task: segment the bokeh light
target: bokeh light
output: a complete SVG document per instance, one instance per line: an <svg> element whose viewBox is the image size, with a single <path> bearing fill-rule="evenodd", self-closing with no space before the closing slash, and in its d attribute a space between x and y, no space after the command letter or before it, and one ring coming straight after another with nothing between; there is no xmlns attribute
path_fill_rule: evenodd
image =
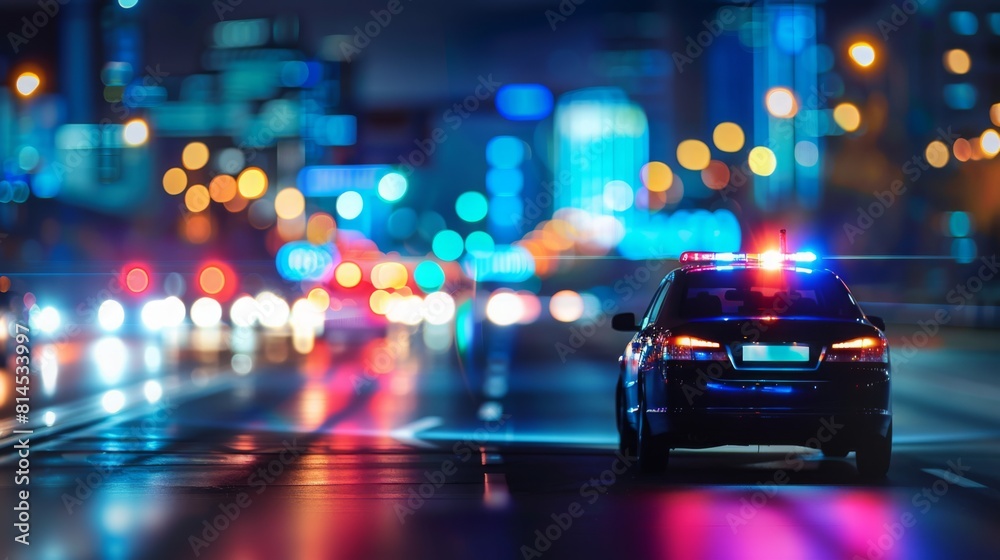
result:
<svg viewBox="0 0 1000 560"><path fill-rule="evenodd" d="M737 152L742 149L745 143L745 135L742 129L738 124L731 122L722 122L716 126L713 132L713 141L716 147L721 151L731 153Z"/></svg>
<svg viewBox="0 0 1000 560"><path fill-rule="evenodd" d="M995 157L1000 151L1000 134L996 131L992 129L985 130L980 138L980 144L983 154L990 158Z"/></svg>
<svg viewBox="0 0 1000 560"><path fill-rule="evenodd" d="M711 159L710 151L707 145L702 141L693 139L683 140L678 146L676 155L678 163L683 167L690 170L699 171L707 167Z"/></svg>
<svg viewBox="0 0 1000 560"><path fill-rule="evenodd" d="M399 173L391 172L383 176L379 181L377 187L377 192L379 197L388 202L395 202L401 199L405 194L408 187L408 183L406 177Z"/></svg>
<svg viewBox="0 0 1000 560"><path fill-rule="evenodd" d="M320 287L316 287L309 291L306 299L313 305L316 310L322 312L329 308L331 299L330 298L330 294L324 289Z"/></svg>
<svg viewBox="0 0 1000 560"><path fill-rule="evenodd" d="M551 314L557 321L564 322L573 322L578 320L582 317L584 309L584 302L579 293L571 290L565 290L555 293L551 298L549 304L549 310Z"/></svg>
<svg viewBox="0 0 1000 560"><path fill-rule="evenodd" d="M109 390L102 396L101 403L106 412L113 414L118 412L124 408L126 401L124 393L119 390Z"/></svg>
<svg viewBox="0 0 1000 560"><path fill-rule="evenodd" d="M428 323L432 325L441 325L446 324L454 318L456 307L453 297L449 294L442 292L434 292L429 294L424 298L422 308L423 319Z"/></svg>
<svg viewBox="0 0 1000 560"><path fill-rule="evenodd" d="M773 151L766 147L762 146L756 146L750 152L748 158L748 163L752 172L761 176L769 176L774 172L777 166L777 160Z"/></svg>
<svg viewBox="0 0 1000 560"><path fill-rule="evenodd" d="M645 187L652 192L662 192L666 191L671 187L673 180L673 172L667 164L657 161L651 161L643 166L640 171L640 177Z"/></svg>
<svg viewBox="0 0 1000 560"><path fill-rule="evenodd" d="M98 307L98 322L103 331L110 332L117 331L123 324L125 320L125 311L123 306L118 302L112 299L107 299Z"/></svg>
<svg viewBox="0 0 1000 560"><path fill-rule="evenodd" d="M126 288L130 291L137 294L144 292L149 286L150 280L148 271L139 266L134 266L126 269L124 276L124 283Z"/></svg>
<svg viewBox="0 0 1000 560"><path fill-rule="evenodd" d="M191 321L197 326L203 328L209 328L217 326L221 320L223 311L219 302L212 298L208 297L203 297L195 301L192 305L190 311Z"/></svg>
<svg viewBox="0 0 1000 560"><path fill-rule="evenodd" d="M339 216L347 220L351 220L357 218L362 212L364 208L364 201L361 195L355 191L346 191L337 197L336 206L336 211Z"/></svg>
<svg viewBox="0 0 1000 560"><path fill-rule="evenodd" d="M306 226L306 239L311 243L315 245L321 245L329 243L333 241L336 235L336 224L334 219L331 215L322 212L311 215Z"/></svg>
<svg viewBox="0 0 1000 560"><path fill-rule="evenodd" d="M290 314L290 309L288 304L285 300L273 293L268 291L263 291L257 295L256 300L258 308L260 312L258 319L261 325L270 329L278 329L283 327L287 324Z"/></svg>
<svg viewBox="0 0 1000 560"><path fill-rule="evenodd" d="M949 151L946 145L940 141L936 140L929 143L925 150L925 157L930 165L936 168L940 168L945 166L949 159Z"/></svg>
<svg viewBox="0 0 1000 560"><path fill-rule="evenodd" d="M290 220L301 216L305 210L305 199L301 191L294 187L289 187L279 191L275 198L274 205L276 215L280 218Z"/></svg>
<svg viewBox="0 0 1000 560"><path fill-rule="evenodd" d="M524 304L521 298L516 294L508 290L499 290L491 295L487 302L486 311L487 318L496 325L501 326L507 326L512 325L520 321L525 312Z"/></svg>
<svg viewBox="0 0 1000 560"><path fill-rule="evenodd" d="M458 259L462 254L464 247L464 241L461 235L454 231L450 230L442 230L435 235L432 242L432 251L440 260L447 261L453 261Z"/></svg>
<svg viewBox="0 0 1000 560"><path fill-rule="evenodd" d="M212 237L212 221L206 213L200 213L198 214L192 214L182 217L183 233L184 237L191 243L196 244L206 243Z"/></svg>
<svg viewBox="0 0 1000 560"><path fill-rule="evenodd" d="M446 279L445 273L440 265L433 261L423 261L417 265L414 271L414 280L419 287L426 292L429 292L440 289Z"/></svg>
<svg viewBox="0 0 1000 560"><path fill-rule="evenodd" d="M240 212L246 209L250 202L249 200L241 195L237 192L236 196L231 200L225 203L224 206L228 212L235 213Z"/></svg>
<svg viewBox="0 0 1000 560"><path fill-rule="evenodd" d="M818 164L819 158L819 151L817 145L811 141L805 140L797 142L794 148L794 158L799 165L806 167L812 167Z"/></svg>
<svg viewBox="0 0 1000 560"><path fill-rule="evenodd" d="M467 222L475 222L480 221L485 218L488 212L488 203L486 198L482 193L471 191L463 193L456 199L455 206L456 212L459 218Z"/></svg>
<svg viewBox="0 0 1000 560"><path fill-rule="evenodd" d="M217 266L208 266L201 271L198 277L198 282L201 289L206 293L212 295L219 294L225 288L226 280L224 272Z"/></svg>
<svg viewBox="0 0 1000 560"><path fill-rule="evenodd" d="M729 167L723 162L716 160L712 160L708 166L701 172L701 177L704 184L709 188L715 190L719 190L723 188L728 184L731 175Z"/></svg>
<svg viewBox="0 0 1000 560"><path fill-rule="evenodd" d="M374 287L378 289L400 289L406 286L408 279L408 272L403 264L396 262L386 262L375 265L371 272L371 282Z"/></svg>
<svg viewBox="0 0 1000 560"><path fill-rule="evenodd" d="M231 201L236 197L238 189L236 179L229 175L222 174L214 177L209 184L209 193L212 200L219 203L226 203Z"/></svg>
<svg viewBox="0 0 1000 560"><path fill-rule="evenodd" d="M346 261L341 263L335 268L334 275L336 283L345 288L352 288L358 285L362 279L362 271L359 265L353 262Z"/></svg>
<svg viewBox="0 0 1000 560"><path fill-rule="evenodd" d="M139 146L147 142L149 135L149 128L145 121L141 119L133 119L125 124L123 128L123 139L126 144L132 146Z"/></svg>
<svg viewBox="0 0 1000 560"><path fill-rule="evenodd" d="M241 172L237 179L239 194L249 200L257 199L264 195L268 187L268 178L262 169L255 167L250 167Z"/></svg>
<svg viewBox="0 0 1000 560"><path fill-rule="evenodd" d="M848 132L854 132L860 127L861 121L861 117L859 109L853 104L848 102L844 102L837 105L833 111L833 117L835 122L844 130Z"/></svg>
<svg viewBox="0 0 1000 560"><path fill-rule="evenodd" d="M475 257L488 257L494 253L495 249L495 243L493 238L486 231L474 231L469 234L465 241L465 247L467 252Z"/></svg>
<svg viewBox="0 0 1000 560"><path fill-rule="evenodd" d="M779 118L791 118L798 112L798 103L794 94L790 89L783 87L776 87L769 89L765 96L765 105L769 113L773 116Z"/></svg>
<svg viewBox="0 0 1000 560"><path fill-rule="evenodd" d="M859 41L854 43L849 47L848 52L851 59L858 65L864 68L870 67L875 62L876 54L874 47L870 43L863 41Z"/></svg>
<svg viewBox="0 0 1000 560"><path fill-rule="evenodd" d="M631 186L627 182L619 180L608 181L604 188L603 199L605 208L615 212L622 212L631 208L634 203L634 192Z"/></svg>
<svg viewBox="0 0 1000 560"><path fill-rule="evenodd" d="M971 59L967 51L960 49L952 49L945 52L943 56L943 63L946 70L952 74L961 75L968 73L971 67Z"/></svg>
<svg viewBox="0 0 1000 560"><path fill-rule="evenodd" d="M182 168L171 168L166 171L163 176L162 183L164 190L171 195L177 195L184 191L187 186L187 174Z"/></svg>
<svg viewBox="0 0 1000 560"><path fill-rule="evenodd" d="M209 205L211 200L209 190L203 185L192 185L187 191L184 198L186 208L191 212L197 213L205 210Z"/></svg>
<svg viewBox="0 0 1000 560"><path fill-rule="evenodd" d="M203 142L191 142L183 149L182 156L182 162L184 167L189 170L197 170L201 169L208 163L210 155L208 147Z"/></svg>
<svg viewBox="0 0 1000 560"><path fill-rule="evenodd" d="M968 161L972 156L972 148L970 142L964 138L958 138L954 143L952 147L953 153L956 160L962 162Z"/></svg>
<svg viewBox="0 0 1000 560"><path fill-rule="evenodd" d="M24 72L17 77L15 85L17 91L21 96L28 97L37 91L41 84L41 79L35 72Z"/></svg>
<svg viewBox="0 0 1000 560"><path fill-rule="evenodd" d="M950 237L967 237L971 232L971 220L967 212L958 211L947 213L947 232Z"/></svg>
<svg viewBox="0 0 1000 560"><path fill-rule="evenodd" d="M373 313L380 315L385 315L388 310L391 296L386 290L376 290L369 296L369 307Z"/></svg>

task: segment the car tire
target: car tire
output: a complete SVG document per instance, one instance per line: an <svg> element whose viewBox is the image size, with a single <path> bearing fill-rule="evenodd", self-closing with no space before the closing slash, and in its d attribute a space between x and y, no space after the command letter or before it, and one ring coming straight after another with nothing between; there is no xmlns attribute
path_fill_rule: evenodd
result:
<svg viewBox="0 0 1000 560"><path fill-rule="evenodd" d="M864 439L859 445L856 451L856 461L857 469L862 478L869 480L879 480L885 477L890 466L892 445L892 423L890 422L886 435L873 434Z"/></svg>
<svg viewBox="0 0 1000 560"><path fill-rule="evenodd" d="M663 435L653 435L646 416L646 404L642 380L639 384L639 426L636 458L641 473L661 473L668 467L670 450L667 438Z"/></svg>
<svg viewBox="0 0 1000 560"><path fill-rule="evenodd" d="M637 431L629 424L627 414L623 387L619 381L616 392L616 415L617 427L619 435L619 450L623 456L630 457L635 456L637 452L638 438Z"/></svg>

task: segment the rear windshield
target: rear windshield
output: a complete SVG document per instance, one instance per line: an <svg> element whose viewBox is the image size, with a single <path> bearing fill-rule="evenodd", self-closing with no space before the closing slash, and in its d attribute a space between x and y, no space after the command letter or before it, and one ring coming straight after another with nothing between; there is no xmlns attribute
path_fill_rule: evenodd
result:
<svg viewBox="0 0 1000 560"><path fill-rule="evenodd" d="M722 269L691 270L675 285L669 298L673 316L685 319L724 316L749 317L772 316L799 316L833 318L860 318L861 312L843 283L831 273L824 271L791 270L787 269L777 270L735 268L730 270Z"/></svg>

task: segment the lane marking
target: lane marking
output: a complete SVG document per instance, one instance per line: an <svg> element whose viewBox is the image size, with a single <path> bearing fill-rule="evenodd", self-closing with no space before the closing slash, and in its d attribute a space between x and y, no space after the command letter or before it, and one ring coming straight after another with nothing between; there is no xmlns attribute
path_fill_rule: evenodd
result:
<svg viewBox="0 0 1000 560"><path fill-rule="evenodd" d="M987 486L969 479L955 474L954 472L941 469L934 469L924 468L922 471L942 479L949 483L966 488L987 488Z"/></svg>

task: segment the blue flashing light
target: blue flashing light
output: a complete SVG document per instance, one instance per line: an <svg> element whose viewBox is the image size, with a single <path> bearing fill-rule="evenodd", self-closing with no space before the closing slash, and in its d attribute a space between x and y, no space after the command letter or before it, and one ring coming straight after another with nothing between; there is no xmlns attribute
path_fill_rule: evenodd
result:
<svg viewBox="0 0 1000 560"><path fill-rule="evenodd" d="M539 120L545 118L551 113L553 106L553 95L545 86L538 84L508 84L500 88L496 95L496 106L499 113L507 119L516 121Z"/></svg>
<svg viewBox="0 0 1000 560"><path fill-rule="evenodd" d="M776 251L770 251L763 253L724 253L685 251L681 255L679 260L683 263L705 263L728 262L738 262L768 265L780 265L784 263L809 263L817 261L817 255L809 251L782 254Z"/></svg>
<svg viewBox="0 0 1000 560"><path fill-rule="evenodd" d="M139 0L118 0L119 5L123 8L127 9L131 9L137 5Z"/></svg>

